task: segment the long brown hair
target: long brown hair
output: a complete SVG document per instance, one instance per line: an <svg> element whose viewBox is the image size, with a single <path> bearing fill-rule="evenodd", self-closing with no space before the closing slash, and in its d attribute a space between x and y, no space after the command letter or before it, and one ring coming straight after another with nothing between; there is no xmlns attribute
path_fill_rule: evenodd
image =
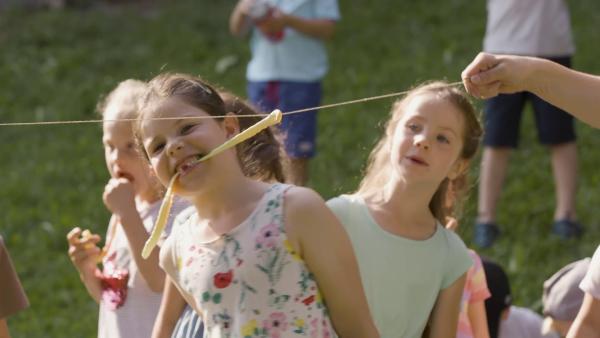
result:
<svg viewBox="0 0 600 338"><path fill-rule="evenodd" d="M200 78L185 74L173 73L165 73L157 76L148 83L148 88L141 102L141 111L136 128L136 137L140 145L141 136L140 129L141 121L147 108L157 100L175 97L184 101L188 104L200 109L212 116L223 116L230 112L236 115L257 114L255 110L249 105L230 94L224 93L225 99L208 83ZM265 181L284 181L283 152L273 130L267 128L251 138L236 146L236 152L242 171L246 176ZM238 119L241 131L258 122L262 117L242 117ZM218 121L222 121L223 117L215 117Z"/></svg>
<svg viewBox="0 0 600 338"><path fill-rule="evenodd" d="M385 125L384 133L370 154L364 177L359 186L357 193L362 194L368 194L381 189L387 182L391 174L392 167L390 161L392 139L398 123L401 119L406 108L413 99L418 96L428 94L434 95L436 99L444 100L454 105L463 115L464 124L463 147L459 157L467 162L473 158L477 151L483 131L476 111L464 92L441 81L437 81L423 84L415 88L394 103L390 112L390 116ZM468 183L467 176L468 172L467 167L453 180L447 178L443 180L429 203L429 208L435 218L444 224L446 217L453 214L456 206L460 201L462 196L467 189Z"/></svg>

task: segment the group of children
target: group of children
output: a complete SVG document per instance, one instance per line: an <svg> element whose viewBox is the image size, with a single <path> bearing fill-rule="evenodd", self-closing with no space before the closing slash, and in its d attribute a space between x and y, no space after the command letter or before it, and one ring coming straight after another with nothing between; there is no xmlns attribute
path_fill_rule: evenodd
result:
<svg viewBox="0 0 600 338"><path fill-rule="evenodd" d="M326 202L311 189L285 184L287 163L276 129L265 129L249 140L204 162L196 161L258 120L256 109L231 93L220 91L196 76L164 73L145 83L131 79L121 83L98 108L104 116L103 141L109 178L102 198L111 215L104 248L99 247L100 236L75 227L68 235L69 254L89 294L100 304L99 337L337 337L496 337L499 327L489 331L486 318L487 298L494 299L485 285L485 263L452 232L454 205L460 201L470 161L477 151L482 131L475 109L462 91L441 81L419 85L393 104L384 132L370 155L364 177L355 193L341 195ZM177 198L160 248L144 261L140 252L157 217L164 189L175 175ZM471 77L466 76L467 88L474 92Z"/></svg>
<svg viewBox="0 0 600 338"><path fill-rule="evenodd" d="M91 296L100 304L99 337L196 337L202 334L208 337L421 337L425 331L432 337L449 337L456 334L467 271L474 262L459 236L443 226L460 194L459 189L480 141L481 129L475 111L463 92L441 81L420 85L393 105L385 132L371 154L365 176L355 194L342 195L327 202L310 189L284 184L287 165L276 130L267 129L236 147L201 163L196 160L254 123L258 118L236 117L256 113L250 105L194 76L166 73L146 83L133 80L122 81L101 106L106 160L110 176L103 195L106 208L113 213L107 232L104 250L98 246L101 237L75 228L68 234L69 254ZM178 196L160 250L155 250L147 260L141 259L141 249L155 221L164 188L177 173L175 192ZM137 122L117 120L137 118Z"/></svg>

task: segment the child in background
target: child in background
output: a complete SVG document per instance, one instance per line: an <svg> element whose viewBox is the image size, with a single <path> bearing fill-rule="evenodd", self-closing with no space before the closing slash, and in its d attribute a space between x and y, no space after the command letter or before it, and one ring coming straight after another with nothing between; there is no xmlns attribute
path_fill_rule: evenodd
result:
<svg viewBox="0 0 600 338"><path fill-rule="evenodd" d="M576 206L578 168L576 138L572 116L530 92L516 92L505 95L501 95L485 100L485 133L479 183L478 213L474 230L474 243L483 248L492 246L500 235L502 228L497 219L497 210L511 155L518 145L521 116L526 102L530 101L534 111L539 140L550 152L555 186L556 202L552 232L563 239L580 237L584 228L577 221L575 206ZM567 0L487 0L487 22L483 50L492 53L525 55L543 57L569 67L575 50L574 42L571 32L571 26ZM544 92L548 91L544 82Z"/></svg>
<svg viewBox="0 0 600 338"><path fill-rule="evenodd" d="M511 305L512 301L509 281L507 276L502 267L496 263L487 259L483 259L483 266L491 295L485 302L490 336L492 338L560 338L554 333L542 334L542 324L543 320L541 316L530 309Z"/></svg>
<svg viewBox="0 0 600 338"><path fill-rule="evenodd" d="M576 318L567 336L569 338L588 338L590 337L597 338L600 331L600 247L599 245L593 256L586 274L584 278L580 283L580 287L585 293L583 302Z"/></svg>
<svg viewBox="0 0 600 338"><path fill-rule="evenodd" d="M473 250L469 248L469 254L474 264L470 267L467 273L464 291L462 296L458 324L457 338L489 338L489 334L484 301L491 296L487 286L485 275L480 256ZM458 221L454 218L449 218L445 228L455 231L458 227Z"/></svg>
<svg viewBox="0 0 600 338"><path fill-rule="evenodd" d="M0 236L0 318L0 338L10 338L10 335L7 324L6 319L29 306L28 300L13 266L9 253L4 244L4 240L2 236Z"/></svg>
<svg viewBox="0 0 600 338"><path fill-rule="evenodd" d="M132 338L146 338L150 336L155 318L160 304L164 281L164 273L158 265L158 250L147 261L141 258L141 251L157 216L161 201L162 191L149 166L136 150L131 121L113 121L121 119L136 119L138 114L137 102L146 87L144 82L133 80L127 80L120 83L99 106L99 110L103 116L103 140L106 162L110 177L103 194L103 202L112 215L107 232L105 249L101 251L97 245L101 236L94 234L86 236L79 227L72 229L67 236L69 247L69 255L79 274L88 292L100 306L98 328L98 337L115 338L121 337ZM175 213L185 205L181 201L177 201L174 206ZM96 264L102 256L103 271L99 271Z"/></svg>
<svg viewBox="0 0 600 338"><path fill-rule="evenodd" d="M435 82L417 87L394 104L384 134L370 155L368 168L357 192L332 199L327 203L341 221L349 235L356 253L363 283L371 312L382 337L396 337L413 338L422 337L424 330L428 326L426 337L456 337L459 308L467 271L472 263L465 245L455 233L443 227L440 222L446 222L448 204L446 200L448 185L454 180L460 180L467 174L468 162L476 153L482 131L474 109L463 92L443 82Z"/></svg>
<svg viewBox="0 0 600 338"><path fill-rule="evenodd" d="M174 189L176 194L186 197L196 207L181 214L171 236L165 241L160 254L161 265L189 304L201 315L205 326L205 337L244 337L248 336L293 337L300 335L319 337L339 336L348 337L378 337L377 332L371 320L360 281L356 262L349 241L340 225L319 196L309 189L270 183L283 179L279 145L269 130L262 131L236 149L230 149L201 163L197 160L238 133L244 127L234 114L227 114L222 98L212 87L198 78L177 74L163 74L152 80L143 104L137 131L138 137L160 181L166 186L174 175L179 174ZM157 117L174 119L155 121Z"/></svg>
<svg viewBox="0 0 600 338"><path fill-rule="evenodd" d="M545 281L543 285L543 295L542 300L543 306L544 322L542 328L542 333L545 334L552 332L556 332L560 337L566 337L569 330L578 313L584 298L584 293L579 287L588 269L591 258L588 257L571 263L562 268Z"/></svg>
<svg viewBox="0 0 600 338"><path fill-rule="evenodd" d="M237 36L244 35L251 28L253 33L250 42L252 58L249 62L246 75L248 82L248 98L265 112L277 108L285 112L294 110L320 106L322 94L322 80L328 70L327 53L324 42L333 36L336 23L340 18L337 0L239 0L230 17L230 31ZM284 116L281 127L285 137L285 147L290 159L290 182L301 186L307 183L309 160L315 155L317 124L317 111L313 110L305 113Z"/></svg>

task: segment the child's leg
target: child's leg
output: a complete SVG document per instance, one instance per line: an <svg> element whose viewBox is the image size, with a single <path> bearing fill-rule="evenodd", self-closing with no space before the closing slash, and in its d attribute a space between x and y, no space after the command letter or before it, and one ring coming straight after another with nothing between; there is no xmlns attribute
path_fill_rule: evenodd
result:
<svg viewBox="0 0 600 338"><path fill-rule="evenodd" d="M485 102L485 119L484 124L485 130L483 155L481 164L478 203L478 216L475 228L475 243L481 247L490 247L498 236L499 230L496 224L496 209L502 190L508 166L509 156L513 148L517 148L518 142L521 116L526 97L524 93L500 95Z"/></svg>
<svg viewBox="0 0 600 338"><path fill-rule="evenodd" d="M316 150L317 114L317 110L313 110L297 114L284 116L281 126L285 139L285 146L287 154L290 158L290 183L298 185L305 185L308 179L308 174L309 160L315 156ZM279 89L280 109L285 112L314 107L320 105L322 92L320 82L296 82L282 81Z"/></svg>
<svg viewBox="0 0 600 338"><path fill-rule="evenodd" d="M575 229L581 227L575 223L575 205L577 186L577 174L578 170L576 140L573 117L564 111L544 101L532 94L532 102L534 107L540 142L550 148L556 193L556 207L554 215L555 226L555 232L563 237L571 237L578 236L579 229L565 233L556 228L559 223L567 221L563 225L568 227L570 221ZM570 57L551 59L565 66L570 67Z"/></svg>

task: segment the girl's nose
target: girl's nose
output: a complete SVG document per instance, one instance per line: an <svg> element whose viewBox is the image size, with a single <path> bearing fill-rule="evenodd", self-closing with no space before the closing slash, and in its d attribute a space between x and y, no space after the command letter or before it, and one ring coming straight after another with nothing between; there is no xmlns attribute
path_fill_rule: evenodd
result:
<svg viewBox="0 0 600 338"><path fill-rule="evenodd" d="M430 149L428 148L430 147L429 142L425 136L417 136L415 139L415 145L420 148L422 148L426 150Z"/></svg>
<svg viewBox="0 0 600 338"><path fill-rule="evenodd" d="M178 152L183 148L183 145L179 142L174 142L170 143L167 150L169 155L172 156L176 154Z"/></svg>

